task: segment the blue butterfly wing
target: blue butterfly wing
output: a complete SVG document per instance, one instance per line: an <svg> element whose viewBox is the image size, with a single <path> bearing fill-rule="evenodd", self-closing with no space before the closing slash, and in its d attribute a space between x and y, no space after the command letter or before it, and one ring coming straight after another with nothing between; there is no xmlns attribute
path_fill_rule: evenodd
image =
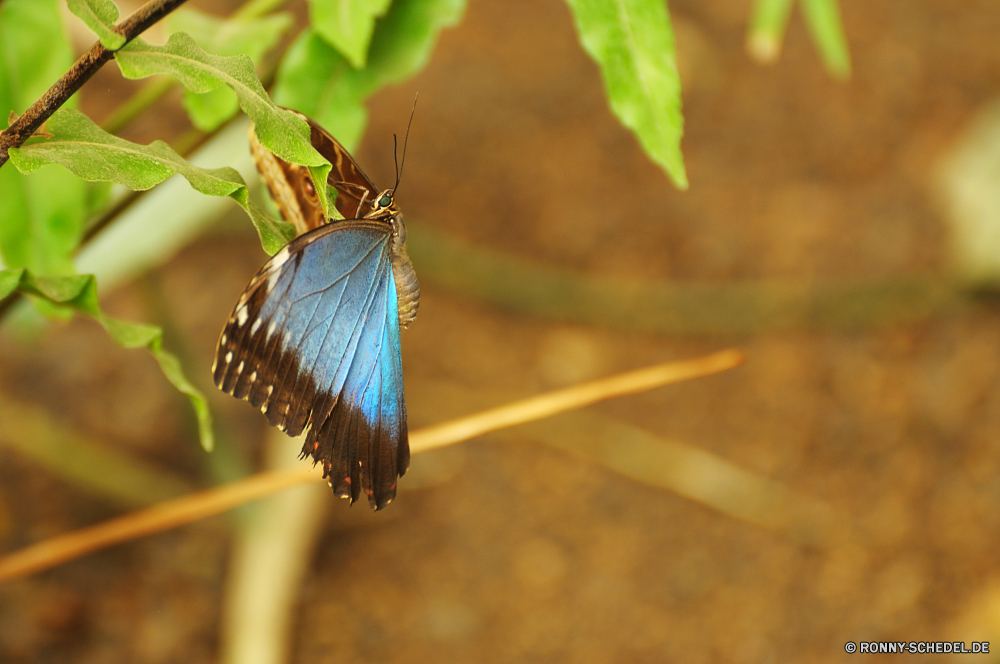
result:
<svg viewBox="0 0 1000 664"><path fill-rule="evenodd" d="M326 225L300 236L269 260L245 289L220 337L213 373L217 387L260 408L270 423L295 437L307 430L303 453L322 465L336 493L356 501L363 491L376 509L384 507L395 495L397 478L407 470L409 459L396 292L390 255L391 225L381 221L349 220Z"/></svg>
<svg viewBox="0 0 1000 664"><path fill-rule="evenodd" d="M358 497L358 474L360 470L361 487L376 508L381 509L396 493L397 469L407 469L409 461L405 404L403 392L400 343L396 293L394 279L390 278L380 282L368 314L370 319L361 329L361 336L347 373L340 400L333 408L322 429L315 436L311 431L306 447L313 457L330 460L328 473L336 494ZM353 446L331 446L331 442L342 439L357 441Z"/></svg>

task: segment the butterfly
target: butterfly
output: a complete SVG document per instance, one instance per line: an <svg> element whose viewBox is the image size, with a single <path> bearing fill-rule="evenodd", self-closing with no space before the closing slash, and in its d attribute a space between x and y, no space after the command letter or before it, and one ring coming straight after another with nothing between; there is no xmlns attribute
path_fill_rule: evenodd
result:
<svg viewBox="0 0 1000 664"><path fill-rule="evenodd" d="M399 332L414 320L419 302L419 285L405 248L406 230L395 196L401 170L397 167L397 181L392 189L379 190L345 148L316 122L302 115L310 125L312 144L333 166L326 184L337 190L335 205L344 220L328 220L321 207L315 184L306 167L283 161L260 144L251 126L249 134L251 153L281 213L301 234L268 260L243 291L219 338L213 368L214 381L221 390L259 407L269 422L292 437L307 432L301 455L320 464L336 495L355 501L364 493L372 507L379 511L395 497L398 479L409 467L409 452Z"/></svg>

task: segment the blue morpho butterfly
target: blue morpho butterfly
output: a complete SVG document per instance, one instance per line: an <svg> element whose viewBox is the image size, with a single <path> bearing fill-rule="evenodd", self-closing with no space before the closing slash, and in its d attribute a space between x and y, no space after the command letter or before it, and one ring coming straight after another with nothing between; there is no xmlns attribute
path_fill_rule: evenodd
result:
<svg viewBox="0 0 1000 664"><path fill-rule="evenodd" d="M355 502L363 492L376 510L384 508L396 495L397 480L408 468L409 452L399 333L415 319L420 288L405 249L406 229L394 197L400 175L392 189L379 190L337 139L309 118L312 144L333 166L327 183L337 191L335 206L345 219L327 222L307 168L283 161L261 145L250 129L251 153L284 218L295 225L299 236L274 255L247 285L220 336L213 368L214 382L221 389L260 408L270 424L295 437L308 430L302 454L321 464L335 494Z"/></svg>

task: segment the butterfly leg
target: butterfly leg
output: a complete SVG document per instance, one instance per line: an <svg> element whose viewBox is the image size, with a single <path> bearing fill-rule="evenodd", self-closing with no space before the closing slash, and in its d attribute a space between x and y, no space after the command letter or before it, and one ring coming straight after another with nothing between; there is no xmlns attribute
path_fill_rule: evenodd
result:
<svg viewBox="0 0 1000 664"><path fill-rule="evenodd" d="M361 210L367 198L372 192L366 187L355 183L338 181L329 182L337 189L338 194L344 194L360 202L359 203L354 218L362 218ZM360 191L361 195L359 196L355 191ZM340 211L344 214L347 212Z"/></svg>
<svg viewBox="0 0 1000 664"><path fill-rule="evenodd" d="M361 218L361 210L364 203L369 192L365 190L364 194L363 194L358 206L356 213L356 218Z"/></svg>

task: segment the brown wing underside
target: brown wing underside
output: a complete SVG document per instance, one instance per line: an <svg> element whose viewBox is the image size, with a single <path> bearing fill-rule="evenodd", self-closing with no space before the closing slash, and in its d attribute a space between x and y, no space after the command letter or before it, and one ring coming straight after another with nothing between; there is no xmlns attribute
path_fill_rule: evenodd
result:
<svg viewBox="0 0 1000 664"><path fill-rule="evenodd" d="M325 223L325 218L308 168L282 160L260 144L252 126L249 131L251 153L255 162L284 218L295 226L298 236ZM307 116L294 111L310 125L312 145L333 165L327 183L337 191L335 207L344 218L362 218L380 191L344 147L328 132Z"/></svg>
<svg viewBox="0 0 1000 664"><path fill-rule="evenodd" d="M356 209L363 197L368 205L373 202L380 191L371 179L343 146L328 132L310 118L303 116L310 125L312 146L332 163L332 169L328 177L328 184L336 188L338 195L336 205L339 212L346 218L355 218L363 215Z"/></svg>

